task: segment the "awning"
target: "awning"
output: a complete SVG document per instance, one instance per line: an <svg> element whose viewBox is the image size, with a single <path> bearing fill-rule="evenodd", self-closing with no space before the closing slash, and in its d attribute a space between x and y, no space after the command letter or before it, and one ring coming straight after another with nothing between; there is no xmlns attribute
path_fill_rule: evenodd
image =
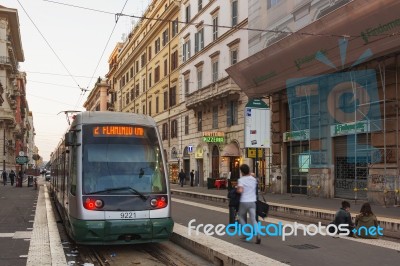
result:
<svg viewBox="0 0 400 266"><path fill-rule="evenodd" d="M369 60L398 51L400 46L400 12L400 1L396 0L377 1L365 0L354 0L342 7L326 15L297 32L305 34L293 34L286 37L257 53L226 69L228 73L249 98L257 98L274 93L286 88L286 83L289 79L306 77L336 72L351 66L360 59ZM341 53L338 42L343 39L343 35L351 36L346 38L348 41L347 50ZM323 54L333 63L330 65L316 60L315 55L319 52ZM369 56L364 53L370 51Z"/></svg>
<svg viewBox="0 0 400 266"><path fill-rule="evenodd" d="M224 157L240 157L240 153L239 149L236 144L232 143L231 143L227 145L222 149L221 156Z"/></svg>

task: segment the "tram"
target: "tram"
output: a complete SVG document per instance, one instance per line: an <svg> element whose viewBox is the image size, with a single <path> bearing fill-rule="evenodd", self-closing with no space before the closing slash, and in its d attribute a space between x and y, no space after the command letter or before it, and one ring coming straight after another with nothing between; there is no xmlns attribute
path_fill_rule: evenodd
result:
<svg viewBox="0 0 400 266"><path fill-rule="evenodd" d="M51 166L52 178L50 188L55 200L56 205L62 217L68 235L78 244L93 245L108 245L133 244L164 241L168 239L172 233L174 223L171 217L171 198L163 150L156 124L150 116L129 113L107 112L91 112L87 111L76 114L65 136L51 155Z"/></svg>

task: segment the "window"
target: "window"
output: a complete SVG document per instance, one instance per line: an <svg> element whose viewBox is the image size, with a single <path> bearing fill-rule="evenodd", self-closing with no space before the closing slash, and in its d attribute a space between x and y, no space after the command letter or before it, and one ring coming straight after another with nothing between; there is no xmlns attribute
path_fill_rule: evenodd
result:
<svg viewBox="0 0 400 266"><path fill-rule="evenodd" d="M131 67L130 70L130 79L132 79L134 74L133 73L133 67Z"/></svg>
<svg viewBox="0 0 400 266"><path fill-rule="evenodd" d="M168 106L168 93L166 90L164 93L164 110L167 110Z"/></svg>
<svg viewBox="0 0 400 266"><path fill-rule="evenodd" d="M144 93L146 90L146 81L145 77L142 81L142 92Z"/></svg>
<svg viewBox="0 0 400 266"><path fill-rule="evenodd" d="M152 105L151 98L148 103L148 115L151 116L152 114Z"/></svg>
<svg viewBox="0 0 400 266"><path fill-rule="evenodd" d="M155 40L155 54L157 54L160 50L160 38L157 38L156 42Z"/></svg>
<svg viewBox="0 0 400 266"><path fill-rule="evenodd" d="M136 66L136 73L139 72L139 61L134 62L137 64L135 64Z"/></svg>
<svg viewBox="0 0 400 266"><path fill-rule="evenodd" d="M198 90L202 88L202 74L203 76L202 68L199 68L197 71L197 88Z"/></svg>
<svg viewBox="0 0 400 266"><path fill-rule="evenodd" d="M156 103L155 102L156 106L156 114L160 113L159 112L159 96L157 96L155 101Z"/></svg>
<svg viewBox="0 0 400 266"><path fill-rule="evenodd" d="M196 53L204 48L204 28L203 28L196 33L195 34L195 53Z"/></svg>
<svg viewBox="0 0 400 266"><path fill-rule="evenodd" d="M146 62L146 53L144 53L143 55L142 53L141 60L141 67L143 68L145 66Z"/></svg>
<svg viewBox="0 0 400 266"><path fill-rule="evenodd" d="M281 0L267 0L267 9L268 9L278 4Z"/></svg>
<svg viewBox="0 0 400 266"><path fill-rule="evenodd" d="M202 0L198 0L198 11L200 12L202 8Z"/></svg>
<svg viewBox="0 0 400 266"><path fill-rule="evenodd" d="M153 47L149 46L148 51L148 60L150 61L152 57L152 48Z"/></svg>
<svg viewBox="0 0 400 266"><path fill-rule="evenodd" d="M238 22L238 2L239 1L235 0L234 1L233 0L231 4L232 20L232 27L236 26Z"/></svg>
<svg viewBox="0 0 400 266"><path fill-rule="evenodd" d="M154 71L154 80L155 78L154 82L157 83L160 79L160 66L157 66Z"/></svg>
<svg viewBox="0 0 400 266"><path fill-rule="evenodd" d="M185 95L189 94L189 75L187 75L186 77L185 75L184 82Z"/></svg>
<svg viewBox="0 0 400 266"><path fill-rule="evenodd" d="M149 76L148 83L148 87L151 88L152 84L152 74L150 71Z"/></svg>
<svg viewBox="0 0 400 266"><path fill-rule="evenodd" d="M183 62L187 61L190 57L190 39L186 41L183 46Z"/></svg>
<svg viewBox="0 0 400 266"><path fill-rule="evenodd" d="M230 57L231 65L233 65L237 63L238 59L238 52L236 48L235 50L231 50L230 53Z"/></svg>
<svg viewBox="0 0 400 266"><path fill-rule="evenodd" d="M185 116L185 130L184 128L185 132L185 135L188 135L189 133L189 116Z"/></svg>
<svg viewBox="0 0 400 266"><path fill-rule="evenodd" d="M166 123L165 122L162 126L162 140L167 140L168 138L168 124Z"/></svg>
<svg viewBox="0 0 400 266"><path fill-rule="evenodd" d="M199 132L203 131L202 130L202 111L198 111L197 114L198 131Z"/></svg>
<svg viewBox="0 0 400 266"><path fill-rule="evenodd" d="M213 18L213 40L215 41L218 37L218 18L217 16Z"/></svg>
<svg viewBox="0 0 400 266"><path fill-rule="evenodd" d="M172 37L174 37L178 32L178 18L177 18L173 21L172 22Z"/></svg>
<svg viewBox="0 0 400 266"><path fill-rule="evenodd" d="M135 93L137 98L139 96L140 92L139 87L139 83L137 83L135 87L136 92Z"/></svg>
<svg viewBox="0 0 400 266"><path fill-rule="evenodd" d="M125 95L125 100L126 106L129 102L129 90Z"/></svg>
<svg viewBox="0 0 400 266"><path fill-rule="evenodd" d="M169 39L168 33L168 29L167 29L163 32L162 36L163 42L163 46L164 46L168 43Z"/></svg>
<svg viewBox="0 0 400 266"><path fill-rule="evenodd" d="M168 72L168 62L166 58L164 61L164 77L167 76Z"/></svg>
<svg viewBox="0 0 400 266"><path fill-rule="evenodd" d="M146 107L144 104L142 107L142 114L146 114Z"/></svg>
<svg viewBox="0 0 400 266"><path fill-rule="evenodd" d="M212 121L212 127L213 129L217 129L218 127L218 106L213 106L213 111L212 116L213 120Z"/></svg>
<svg viewBox="0 0 400 266"><path fill-rule="evenodd" d="M130 92L131 100L132 101L133 101L135 97L134 91L133 87Z"/></svg>
<svg viewBox="0 0 400 266"><path fill-rule="evenodd" d="M213 62L212 63L212 82L216 82L218 79L218 60L217 60Z"/></svg>
<svg viewBox="0 0 400 266"><path fill-rule="evenodd" d="M169 91L170 98L169 101L169 106L171 107L176 105L176 87L174 86L175 87L171 87Z"/></svg>
<svg viewBox="0 0 400 266"><path fill-rule="evenodd" d="M227 126L237 125L238 123L238 105L236 101L229 101L227 107Z"/></svg>
<svg viewBox="0 0 400 266"><path fill-rule="evenodd" d="M178 136L178 123L176 119L174 120L172 120L171 123L171 138L177 138Z"/></svg>
<svg viewBox="0 0 400 266"><path fill-rule="evenodd" d="M191 19L190 6L189 4L187 7L186 5L185 12L185 21L186 23L190 22Z"/></svg>
<svg viewBox="0 0 400 266"><path fill-rule="evenodd" d="M173 52L171 56L171 71L176 69L178 66L178 52L177 50Z"/></svg>

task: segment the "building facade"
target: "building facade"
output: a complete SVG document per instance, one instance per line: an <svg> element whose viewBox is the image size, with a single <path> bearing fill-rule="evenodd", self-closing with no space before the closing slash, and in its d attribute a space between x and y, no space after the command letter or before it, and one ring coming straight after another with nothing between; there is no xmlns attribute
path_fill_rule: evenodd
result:
<svg viewBox="0 0 400 266"><path fill-rule="evenodd" d="M99 77L93 89L92 89L83 106L88 111L108 111L110 106L110 88L108 84L107 80L103 79Z"/></svg>
<svg viewBox="0 0 400 266"><path fill-rule="evenodd" d="M272 173L271 178L272 190L278 193L304 194L332 198L364 199L386 205L399 204L399 150L398 77L398 55L400 40L396 34L400 26L400 18L395 11L400 7L398 1L373 2L364 0L342 1L269 1L250 1L250 10L255 12L249 23L254 28L267 29L248 38L251 56L227 70L248 97L269 97L271 101L272 119L271 127L272 137Z"/></svg>
<svg viewBox="0 0 400 266"><path fill-rule="evenodd" d="M33 125L29 122L29 110L26 98L26 74L19 71L19 62L24 62L24 53L22 47L17 10L0 6L0 124L0 148L2 156L2 169L9 171L12 169L19 169L20 165L16 165L16 157L22 154L26 156L28 149L28 144L31 141Z"/></svg>

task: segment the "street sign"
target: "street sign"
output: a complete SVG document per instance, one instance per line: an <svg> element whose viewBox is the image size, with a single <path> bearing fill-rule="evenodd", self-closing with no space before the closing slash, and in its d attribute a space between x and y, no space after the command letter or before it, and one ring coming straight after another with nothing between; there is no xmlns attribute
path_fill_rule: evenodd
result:
<svg viewBox="0 0 400 266"><path fill-rule="evenodd" d="M270 148L270 114L271 116L270 110L267 104L260 99L253 99L248 102L245 107L245 148Z"/></svg>
<svg viewBox="0 0 400 266"><path fill-rule="evenodd" d="M188 153L192 153L193 151L193 145L188 145Z"/></svg>
<svg viewBox="0 0 400 266"><path fill-rule="evenodd" d="M29 160L27 156L20 156L16 157L16 164L20 164L21 165L26 164Z"/></svg>

